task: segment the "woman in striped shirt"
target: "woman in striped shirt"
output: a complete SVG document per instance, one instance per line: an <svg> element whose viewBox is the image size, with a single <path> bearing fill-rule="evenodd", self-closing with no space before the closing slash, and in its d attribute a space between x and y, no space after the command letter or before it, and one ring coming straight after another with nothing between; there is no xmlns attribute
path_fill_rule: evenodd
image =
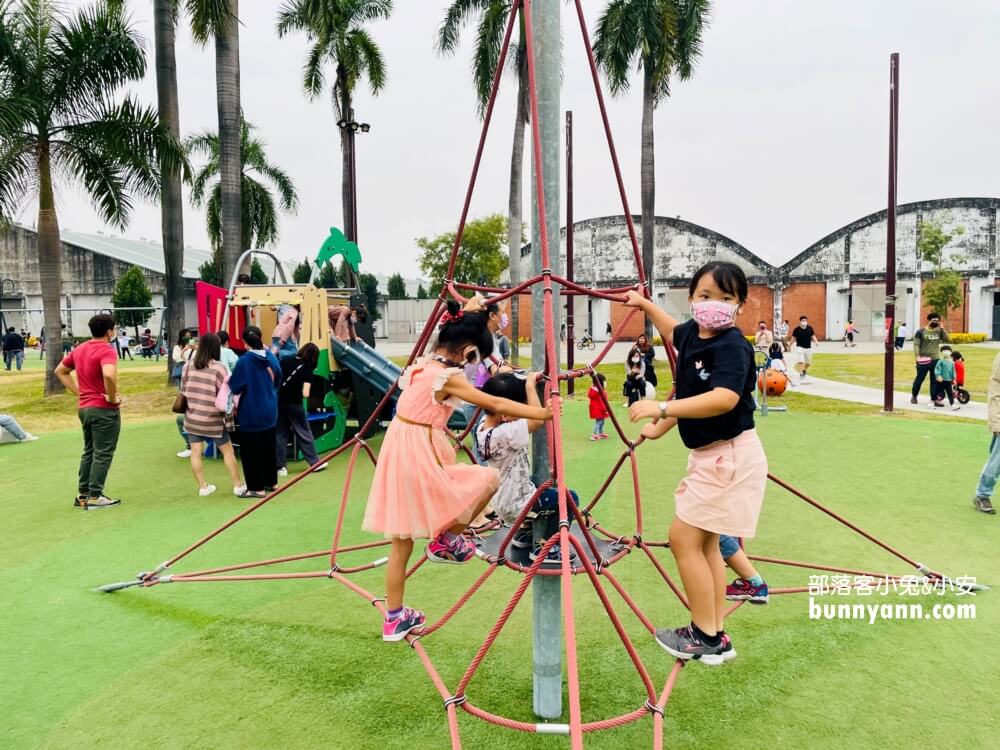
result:
<svg viewBox="0 0 1000 750"><path fill-rule="evenodd" d="M229 437L225 415L216 408L215 401L219 391L229 376L227 369L219 360L221 355L221 342L216 334L207 334L200 339L197 352L193 359L184 365L181 380L181 390L187 400L187 409L184 415L184 430L188 435L192 448L190 457L192 471L199 485L199 496L207 496L215 492L216 487L205 480L202 461L203 444L212 439L223 456L225 465L233 482L233 494L243 497L246 489L240 478L232 444Z"/></svg>

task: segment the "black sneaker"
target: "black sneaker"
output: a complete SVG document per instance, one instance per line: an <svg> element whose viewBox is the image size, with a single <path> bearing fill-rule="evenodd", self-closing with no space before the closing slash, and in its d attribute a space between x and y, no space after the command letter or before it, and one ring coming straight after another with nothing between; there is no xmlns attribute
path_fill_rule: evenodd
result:
<svg viewBox="0 0 1000 750"><path fill-rule="evenodd" d="M557 541L549 550L543 564L561 564L561 546ZM537 559L541 554L542 549L544 545L544 541L534 544L529 554L529 558L533 561ZM575 549L571 546L569 550L569 561L571 566L575 566L579 563Z"/></svg>
<svg viewBox="0 0 1000 750"><path fill-rule="evenodd" d="M726 633L721 633L721 654L723 662L727 662L737 657L737 654L732 644L731 637Z"/></svg>
<svg viewBox="0 0 1000 750"><path fill-rule="evenodd" d="M918 401L917 397L913 396L912 398L911 396L910 403L912 404L916 404L919 402Z"/></svg>
<svg viewBox="0 0 1000 750"><path fill-rule="evenodd" d="M697 660L709 666L717 666L722 664L724 660L722 642L715 646L710 646L701 641L690 626L686 626L676 629L656 629L655 634L656 643L673 656L684 661Z"/></svg>
<svg viewBox="0 0 1000 750"><path fill-rule="evenodd" d="M984 497L976 496L973 501L975 507L978 511L989 514L995 514L996 511L993 507L990 499Z"/></svg>
<svg viewBox="0 0 1000 750"><path fill-rule="evenodd" d="M78 494L75 498L73 504L74 507L85 507L86 505L87 495L83 494Z"/></svg>
<svg viewBox="0 0 1000 750"><path fill-rule="evenodd" d="M525 549L532 547L533 539L533 531L531 523L526 523L519 528L514 534L511 540L511 545L518 548Z"/></svg>

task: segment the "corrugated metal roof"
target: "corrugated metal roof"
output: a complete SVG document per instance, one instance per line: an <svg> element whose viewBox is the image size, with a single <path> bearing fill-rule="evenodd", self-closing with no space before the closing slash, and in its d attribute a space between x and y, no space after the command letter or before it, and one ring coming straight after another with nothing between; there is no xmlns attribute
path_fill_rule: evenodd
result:
<svg viewBox="0 0 1000 750"><path fill-rule="evenodd" d="M131 239L100 234L87 234L61 229L61 238L64 243L72 245L162 274L166 273L162 246L159 242ZM183 277L195 279L199 278L198 267L211 259L213 253L209 251L187 247L184 249L183 268Z"/></svg>

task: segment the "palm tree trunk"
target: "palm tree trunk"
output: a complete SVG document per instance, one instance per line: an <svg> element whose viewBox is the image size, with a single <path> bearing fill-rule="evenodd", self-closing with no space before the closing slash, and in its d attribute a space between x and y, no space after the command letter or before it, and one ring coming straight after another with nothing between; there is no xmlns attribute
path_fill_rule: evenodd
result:
<svg viewBox="0 0 1000 750"><path fill-rule="evenodd" d="M161 226L165 268L165 300L167 323L167 342L176 341L185 322L183 266L183 221L181 176L178 169L163 169L161 173ZM173 0L154 0L155 49L159 120L174 138L180 139L178 94L175 50L175 17L173 11ZM174 364L171 347L167 346L168 362L167 370L168 384ZM137 341L139 336L137 325L136 330Z"/></svg>
<svg viewBox="0 0 1000 750"><path fill-rule="evenodd" d="M223 231L223 284L228 285L241 251L242 238L241 221L241 119L238 0L226 0L230 14L215 41L216 57L216 80L220 151L221 207Z"/></svg>
<svg viewBox="0 0 1000 750"><path fill-rule="evenodd" d="M61 304L63 254L52 184L49 142L41 139L38 146L39 207L38 218L38 252L40 281L44 311L46 358L46 372L44 390L46 396L62 392L64 388L54 373L62 357L61 314L60 310Z"/></svg>
<svg viewBox="0 0 1000 750"><path fill-rule="evenodd" d="M642 255L643 265L650 294L655 302L653 279L655 234L655 209L654 138L653 123L654 107L653 84L653 70L651 61L646 61L644 65L643 94L643 109L641 127L641 213ZM650 340L653 334L651 321L646 317L645 326L645 333Z"/></svg>
<svg viewBox="0 0 1000 750"><path fill-rule="evenodd" d="M509 197L508 236L509 264L510 285L515 286L521 282L521 254L523 190L523 159L525 132L529 106L526 64L526 56L520 44L517 51L519 67L518 98L511 159ZM511 347L511 357L516 360L519 356L519 295L514 295L511 299L511 322L512 326Z"/></svg>

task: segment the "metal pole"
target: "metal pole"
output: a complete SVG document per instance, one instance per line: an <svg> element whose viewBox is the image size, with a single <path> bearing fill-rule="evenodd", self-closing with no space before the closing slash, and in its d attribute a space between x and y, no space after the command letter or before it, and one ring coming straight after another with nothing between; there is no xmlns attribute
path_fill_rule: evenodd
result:
<svg viewBox="0 0 1000 750"><path fill-rule="evenodd" d="M355 117L353 108L350 108L348 116L348 149L349 171L349 200L350 204L349 219L349 230L346 234L347 239L357 244L357 224L356 191L355 146ZM359 282L355 277L350 264L345 263L348 287L359 288Z"/></svg>
<svg viewBox="0 0 1000 750"><path fill-rule="evenodd" d="M885 291L885 323L884 396L883 411L893 412L894 374L894 338L896 279L896 205L897 201L896 188L898 168L898 117L899 57L898 53L892 53L890 57L889 144L887 230L886 286Z"/></svg>
<svg viewBox="0 0 1000 750"><path fill-rule="evenodd" d="M553 274L559 274L559 239L560 115L560 0L529 0L532 4L532 23L527 32L533 35L538 103L538 124L541 140L541 159L544 176L544 195ZM562 649L561 582L559 576L534 576L532 583L533 613L533 704L535 715L545 719L558 719L562 713ZM544 372L546 365L542 285L535 285L532 295L532 369ZM537 430L532 437L533 478L538 485L550 478L549 451L546 430ZM534 160L532 158L532 256L535 275L542 272L541 245L538 221L538 200ZM552 298L554 334L560 330L558 288ZM541 524L536 524L536 536L542 532Z"/></svg>
<svg viewBox="0 0 1000 750"><path fill-rule="evenodd" d="M572 111L566 111L566 118L566 266L566 278L570 281L574 281L573 193L573 151L572 128ZM567 366L570 370L574 369L574 353L575 333L574 329L575 301L575 296L567 296ZM567 383L567 394L573 396L575 391L575 379L570 379Z"/></svg>

